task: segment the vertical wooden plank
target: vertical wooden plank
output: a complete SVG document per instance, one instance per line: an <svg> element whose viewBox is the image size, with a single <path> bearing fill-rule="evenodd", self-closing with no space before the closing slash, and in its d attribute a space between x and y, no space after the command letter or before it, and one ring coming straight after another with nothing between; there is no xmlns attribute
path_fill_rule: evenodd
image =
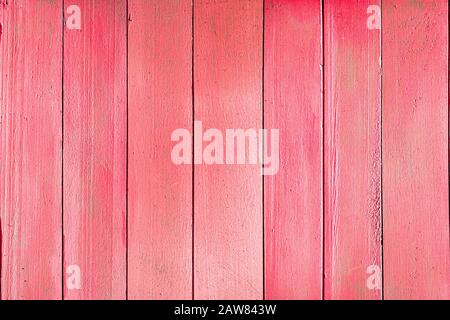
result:
<svg viewBox="0 0 450 320"><path fill-rule="evenodd" d="M276 128L280 129L280 171L275 175L265 177L265 278L267 299L321 299L322 295L322 126L321 71L322 57L321 34L321 0L300 1L266 0L265 4L264 99L264 124L266 129Z"/></svg>
<svg viewBox="0 0 450 320"><path fill-rule="evenodd" d="M64 132L63 175L64 187L64 270L75 272L72 266L80 268L81 288L74 288L65 281L64 299L125 299L126 295L126 81L126 33L127 21L125 0L110 1L106 0L65 0L64 4L66 21L72 15L71 6L76 5L81 9L81 30L72 30L66 27L64 33ZM64 276L73 280L76 274L69 273Z"/></svg>
<svg viewBox="0 0 450 320"><path fill-rule="evenodd" d="M129 299L192 299L192 165L176 166L171 160L171 152L175 142L170 141L173 130L180 128L190 129L192 125L192 6L191 0L173 1L157 1L129 0L129 211L129 280L128 285Z"/></svg>
<svg viewBox="0 0 450 320"><path fill-rule="evenodd" d="M0 68L1 72L0 97L0 210L2 245L1 295L3 299L60 299L62 295L61 267L62 262L61 207L61 102L62 66L61 60L62 36L62 1L18 1L2 1L0 5L1 44Z"/></svg>
<svg viewBox="0 0 450 320"><path fill-rule="evenodd" d="M259 299L263 297L263 243L262 182L259 165L213 165L199 164L194 167L194 233L195 237L194 250L194 294L196 299ZM195 121L202 121L203 129L216 128L225 136L226 129L259 129L262 125L262 0L221 1L217 0L196 0L194 6L194 57ZM201 140L202 131L194 138Z"/></svg>
<svg viewBox="0 0 450 320"><path fill-rule="evenodd" d="M380 207L381 199L381 156L380 107L381 103L380 82L380 29L368 29L368 18L374 14L367 14L370 5L380 5L379 1L328 1L324 2L324 60L325 64L324 111L324 193L325 223L325 268L324 291L326 299L381 299L381 278L381 211ZM366 282L370 276L374 277L369 287Z"/></svg>
<svg viewBox="0 0 450 320"><path fill-rule="evenodd" d="M427 1L385 0L383 4L383 184L385 299L450 299L449 205L448 156L448 74L448 2L443 0Z"/></svg>

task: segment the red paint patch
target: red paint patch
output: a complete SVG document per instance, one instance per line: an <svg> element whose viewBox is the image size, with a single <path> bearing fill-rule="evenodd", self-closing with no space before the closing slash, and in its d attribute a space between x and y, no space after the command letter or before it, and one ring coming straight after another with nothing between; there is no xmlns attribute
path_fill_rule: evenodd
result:
<svg viewBox="0 0 450 320"><path fill-rule="evenodd" d="M265 221L265 267L266 299L321 299L322 273L322 241L321 148L321 118L322 102L320 93L321 87L321 70L317 67L321 62L320 0L306 1L267 0L265 11L265 87L264 124L265 128L280 128L280 141L288 142L280 145L280 170L278 174L264 177ZM297 59L302 56L311 56L311 59ZM304 178L298 179L298 172L302 172ZM309 230L304 232L298 230Z"/></svg>

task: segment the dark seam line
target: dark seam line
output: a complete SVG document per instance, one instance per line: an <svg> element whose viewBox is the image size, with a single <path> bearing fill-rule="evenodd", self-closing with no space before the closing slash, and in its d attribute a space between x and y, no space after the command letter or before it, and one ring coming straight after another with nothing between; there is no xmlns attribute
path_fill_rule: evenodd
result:
<svg viewBox="0 0 450 320"><path fill-rule="evenodd" d="M194 181L195 175L195 163L194 152L195 142L194 144L195 136L194 130L195 116L195 93L194 80L195 82L194 68L195 32L194 33L195 21L195 0L192 0L191 9L191 36L191 83L192 107L191 111L192 115L192 155L192 163L191 188L192 220L191 232L192 246L192 264L191 268L192 286L192 300L195 300L195 233L195 210L194 206L195 198L195 192L194 194L195 185Z"/></svg>
<svg viewBox="0 0 450 320"><path fill-rule="evenodd" d="M325 104L325 28L324 2L325 1L321 0L321 38L322 54L321 61L322 65L321 76L321 80L322 118L322 124L321 128L322 132L322 169L321 167L322 175L322 230L322 289L321 296L322 300L325 300L325 282L326 274L325 263L326 259L325 252L325 241L326 239L325 234L326 230L325 215L325 154L325 113L326 109Z"/></svg>
<svg viewBox="0 0 450 320"><path fill-rule="evenodd" d="M262 175L262 227L263 261L263 300L266 300L266 266L265 235L265 187L264 164L264 160L265 152L264 148L265 146L264 140L265 118L265 110L264 105L265 93L264 89L265 77L265 0L263 0L262 7L262 126L263 130L262 139L262 161L261 165Z"/></svg>

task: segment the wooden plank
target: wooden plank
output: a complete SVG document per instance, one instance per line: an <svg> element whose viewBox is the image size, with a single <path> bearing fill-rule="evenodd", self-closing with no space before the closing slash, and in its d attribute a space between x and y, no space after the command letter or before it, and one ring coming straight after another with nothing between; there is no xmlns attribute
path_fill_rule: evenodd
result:
<svg viewBox="0 0 450 320"><path fill-rule="evenodd" d="M1 293L2 299L62 299L62 286L61 271L62 267L61 200L61 127L61 101L62 65L61 61L62 35L62 1L18 1L2 1L0 5L1 44L0 67L1 72L0 97L0 212L2 240L2 248Z"/></svg>
<svg viewBox="0 0 450 320"><path fill-rule="evenodd" d="M325 265L324 292L325 299L380 299L382 295L381 290L381 186L381 158L380 107L381 103L380 64L380 29L368 29L368 9L370 5L380 5L379 1L370 1L324 1L324 60L325 64L324 81L324 173Z"/></svg>
<svg viewBox="0 0 450 320"><path fill-rule="evenodd" d="M265 278L267 299L321 299L322 295L322 127L321 70L322 58L321 35L321 0L301 1L268 0L265 4L265 32L264 73L265 77L264 104L264 124L266 129L276 128L280 129L280 169L277 175L265 175Z"/></svg>
<svg viewBox="0 0 450 320"><path fill-rule="evenodd" d="M383 184L385 299L450 299L449 205L448 140L448 2L443 0L425 1L388 0L383 2L383 168Z"/></svg>
<svg viewBox="0 0 450 320"><path fill-rule="evenodd" d="M66 27L64 32L64 151L63 155L64 203L64 262L65 278L64 299L125 299L126 295L126 109L126 48L127 8L125 0L110 1L64 0L65 11L75 4L81 11L81 30L72 30ZM73 283L77 274L71 273L71 266L79 267L81 287L77 288ZM65 19L69 19L72 14L65 12Z"/></svg>
<svg viewBox="0 0 450 320"><path fill-rule="evenodd" d="M192 165L176 166L171 160L171 152L175 143L171 141L171 133L178 128L190 129L192 124L192 5L190 0L174 1L155 1L129 0L129 211L129 252L128 283L129 299L192 299Z"/></svg>
<svg viewBox="0 0 450 320"><path fill-rule="evenodd" d="M196 299L261 299L263 295L263 225L262 202L262 179L259 166L250 164L232 165L208 165L204 163L195 166L194 175L194 236L194 294ZM225 136L226 129L259 129L262 125L262 19L263 9L261 0L222 1L218 0L199 0L194 2L194 57L195 119L202 122L204 130L212 128L217 129ZM200 141L202 132L195 137Z"/></svg>

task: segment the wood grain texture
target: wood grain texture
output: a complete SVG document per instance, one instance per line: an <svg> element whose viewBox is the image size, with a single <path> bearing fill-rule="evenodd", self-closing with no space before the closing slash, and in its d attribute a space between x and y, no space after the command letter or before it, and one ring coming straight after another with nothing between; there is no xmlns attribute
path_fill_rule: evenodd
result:
<svg viewBox="0 0 450 320"><path fill-rule="evenodd" d="M381 299L381 289L370 290L366 283L369 276L366 272L370 266L381 267L381 138L380 109L381 105L380 42L380 30L367 28L367 8L373 4L380 4L376 1L339 1L324 1L324 59L325 65L324 108L324 166L325 270L324 287L325 299Z"/></svg>
<svg viewBox="0 0 450 320"><path fill-rule="evenodd" d="M449 203L448 139L448 2L443 0L427 1L385 0L383 4L383 191L385 292L385 299L450 299Z"/></svg>
<svg viewBox="0 0 450 320"><path fill-rule="evenodd" d="M89 0L0 0L0 299L286 299L450 299L449 132L449 43L448 0ZM219 129L225 139L227 129L280 129L280 168L274 176L261 176L260 164L174 164L172 158L174 129L187 129L200 142L206 129ZM73 4L81 7L81 30L63 30L63 11ZM382 6L383 30L367 28L374 5ZM80 267L81 289L70 289L68 267ZM373 288L377 269L382 270L382 288ZM192 133L195 120L202 121L203 131ZM188 156L197 160L194 147Z"/></svg>
<svg viewBox="0 0 450 320"><path fill-rule="evenodd" d="M15 0L0 3L1 46L0 65L1 75L0 96L0 210L2 245L1 299L58 299L62 298L61 273L62 264L61 203L61 101L62 65L61 61L62 35L62 1L29 1Z"/></svg>
<svg viewBox="0 0 450 320"><path fill-rule="evenodd" d="M171 141L171 133L177 128L192 128L192 5L190 0L174 1L157 1L129 0L129 211L129 259L128 290L130 299L192 299L192 165L177 166L171 162L171 151L175 143Z"/></svg>
<svg viewBox="0 0 450 320"><path fill-rule="evenodd" d="M195 165L194 176L194 209L195 213L194 224L195 231L194 258L194 294L196 299L261 299L263 295L263 227L262 198L262 179L258 165ZM215 128L224 133L226 129L259 129L262 125L262 25L263 9L261 0L222 1L218 0L196 0L194 7L194 57L195 119L203 122L203 129Z"/></svg>
<svg viewBox="0 0 450 320"><path fill-rule="evenodd" d="M65 273L70 266L79 266L81 273L81 289L72 289L65 284L64 299L125 299L126 295L126 114L127 103L126 98L126 47L127 9L125 0L109 1L65 0L65 9L72 5L78 5L81 10L81 30L71 30L65 27L64 42L64 150L63 154L64 204L64 267ZM69 278L71 274L66 274L64 278Z"/></svg>
<svg viewBox="0 0 450 320"><path fill-rule="evenodd" d="M265 176L265 278L267 299L321 299L322 295L322 127L321 70L322 58L321 35L321 2L317 0L300 1L268 0L265 4L265 32L264 73L265 77L264 104L264 125L265 129L280 128L280 170L275 176Z"/></svg>

